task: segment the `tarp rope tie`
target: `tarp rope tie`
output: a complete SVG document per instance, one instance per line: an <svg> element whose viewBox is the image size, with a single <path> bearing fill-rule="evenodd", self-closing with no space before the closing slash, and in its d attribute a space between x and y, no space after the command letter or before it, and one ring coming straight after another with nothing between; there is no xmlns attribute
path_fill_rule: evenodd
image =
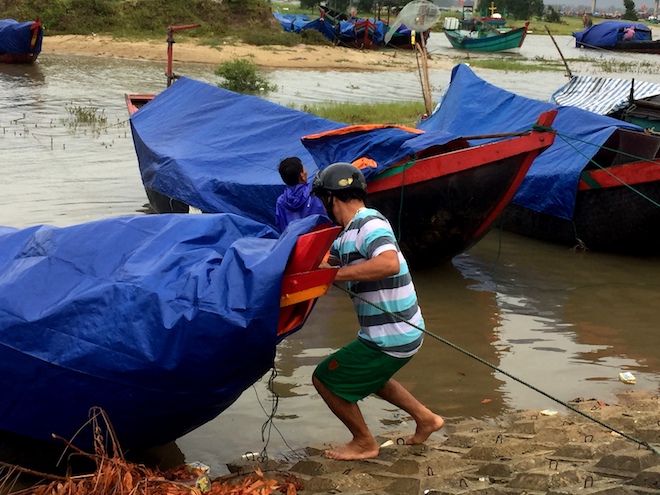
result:
<svg viewBox="0 0 660 495"><path fill-rule="evenodd" d="M426 330L395 314L386 310L380 306L363 298L357 294L338 283L334 281L333 285L349 295L353 298L356 298L365 303L370 305L384 313L410 326L464 354L495 370L550 399L560 404L570 410L580 415L629 440L647 448L660 456L660 450L646 442L631 436L578 409L517 377L499 368L491 363L430 331Z"/></svg>
<svg viewBox="0 0 660 495"><path fill-rule="evenodd" d="M586 155L571 143L569 140L580 142L589 145L594 146L607 151L611 151L627 157L632 158L638 161L643 161L655 164L660 166L660 162L655 160L649 160L649 159L611 148L582 140L574 137L558 133L557 134L560 138L595 166L602 170L614 179L657 207L660 207L660 203L657 202L644 194L612 173L604 167L600 165Z"/></svg>

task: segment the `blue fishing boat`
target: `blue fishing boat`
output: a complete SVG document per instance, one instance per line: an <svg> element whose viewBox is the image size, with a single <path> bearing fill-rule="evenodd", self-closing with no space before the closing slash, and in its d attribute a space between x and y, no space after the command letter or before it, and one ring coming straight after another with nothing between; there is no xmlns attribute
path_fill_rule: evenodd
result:
<svg viewBox="0 0 660 495"><path fill-rule="evenodd" d="M447 130L476 133L513 132L527 128L541 111L557 110L557 116L553 124L558 136L551 147L536 158L502 218L503 227L514 232L551 242L601 251L635 255L660 254L660 231L654 227L660 223L660 168L657 161L660 156L660 137L643 132L639 126L574 107L560 106L523 97L494 86L479 78L468 66L460 64L453 69L450 82L436 111L419 126L424 129Z"/></svg>
<svg viewBox="0 0 660 495"><path fill-rule="evenodd" d="M572 33L576 40L576 47L580 48L599 49L618 51L649 53L660 53L660 40L652 40L652 30L646 25L629 21L623 21L607 20L600 23L588 27L582 31Z"/></svg>
<svg viewBox="0 0 660 495"><path fill-rule="evenodd" d="M84 449L93 446L94 436L88 416L91 408L103 408L121 446L132 449L163 444L179 437L219 415L273 365L277 343L302 327L317 298L327 291L337 271L316 269L340 229L328 226L318 215L294 222L282 235L261 223L231 214L213 215L149 215L110 219L66 227L37 226L20 230L0 226L0 384L4 394L0 407L0 430L52 442L55 434Z"/></svg>
<svg viewBox="0 0 660 495"><path fill-rule="evenodd" d="M368 202L388 216L397 233L400 245L410 263L418 266L442 263L466 250L486 234L517 189L534 157L552 143L553 134L545 130L532 130L532 123L524 133L480 146L471 146L468 134L462 136L449 132L438 133L387 126L350 127L282 106L257 97L242 95L184 77L156 96L127 95L131 127L142 180L151 204L159 212L176 211L229 212L244 215L275 227L275 201L285 187L277 171L279 160L295 154L304 162L311 180L316 172L335 161L363 162L369 186ZM548 127L552 117L540 117L536 115Z"/></svg>
<svg viewBox="0 0 660 495"><path fill-rule="evenodd" d="M32 63L36 61L41 51L44 31L39 18L34 21L19 22L13 19L6 19L0 20L0 63Z"/></svg>

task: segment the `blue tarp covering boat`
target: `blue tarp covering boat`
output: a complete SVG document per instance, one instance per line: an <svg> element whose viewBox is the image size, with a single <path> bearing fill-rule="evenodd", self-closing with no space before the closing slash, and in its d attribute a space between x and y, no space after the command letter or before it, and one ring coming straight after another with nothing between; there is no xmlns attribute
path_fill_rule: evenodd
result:
<svg viewBox="0 0 660 495"><path fill-rule="evenodd" d="M387 126L349 126L326 120L255 97L237 94L202 82L182 78L159 95L126 95L133 137L143 182L151 205L159 212L188 212L191 205L205 212L236 212L274 226L276 200L284 186L277 170L278 161L287 156L297 155L304 161L310 181L318 170L335 161L359 161L366 164L370 191L368 201L394 222L405 222L405 228L398 227L400 244L410 263L420 266L443 262L467 249L486 233L498 215L509 202L535 156L549 146L553 136L545 130L502 142L472 147L451 129L425 131ZM551 123L551 116L542 116L535 117Z"/></svg>
<svg viewBox="0 0 660 495"><path fill-rule="evenodd" d="M4 393L0 406L0 429L40 439L51 439L52 432L69 440L87 420L90 407L97 406L106 410L123 447L150 446L173 440L220 414L273 365L276 343L286 334L277 334L285 268L299 237L324 221L317 215L292 223L282 236L264 224L229 214L212 215L154 215L109 219L63 228L40 226L23 229L0 228L0 385ZM73 443L78 446L91 445L93 436L87 428ZM326 248L319 248L318 260L324 255Z"/></svg>
<svg viewBox="0 0 660 495"><path fill-rule="evenodd" d="M535 211L570 220L573 216L578 182L582 171L608 138L619 128L641 130L638 126L573 107L560 107L550 103L533 100L504 90L488 83L477 76L468 66L461 64L453 69L450 82L435 112L418 126L424 130L442 130L464 135L473 135L524 131L532 126L541 112L557 108L558 113L553 125L558 135L551 147L536 158L512 202Z"/></svg>
<svg viewBox="0 0 660 495"><path fill-rule="evenodd" d="M2 19L0 22L0 62L13 63L31 63L37 58L42 49L43 29L39 20L24 22L19 22L13 19Z"/></svg>
<svg viewBox="0 0 660 495"><path fill-rule="evenodd" d="M634 36L628 41L632 42L651 41L651 29L647 26L643 24L630 21L620 21L608 20L589 27L582 31L572 33L576 40L576 46L591 48L596 47L601 48L614 47L619 42L623 41L625 32L630 26L634 27Z"/></svg>
<svg viewBox="0 0 660 495"><path fill-rule="evenodd" d="M183 77L134 114L130 118L133 137L143 182L146 187L207 212L223 212L240 214L275 227L275 203L285 187L276 167L280 161L289 156L300 156L311 179L317 170L311 157L301 142L301 136L342 127L341 124L279 105L257 97L238 94L218 87Z"/></svg>
<svg viewBox="0 0 660 495"><path fill-rule="evenodd" d="M282 26L285 32L301 33L306 30L315 30L320 32L331 41L349 44L364 44L365 28L369 31L366 35L370 45L378 46L383 44L386 31L386 24L380 20L369 19L331 20L327 17L321 17L311 20L308 15L292 14L284 14L273 12L274 17ZM404 26L400 26L397 30L397 34L409 37L411 31Z"/></svg>

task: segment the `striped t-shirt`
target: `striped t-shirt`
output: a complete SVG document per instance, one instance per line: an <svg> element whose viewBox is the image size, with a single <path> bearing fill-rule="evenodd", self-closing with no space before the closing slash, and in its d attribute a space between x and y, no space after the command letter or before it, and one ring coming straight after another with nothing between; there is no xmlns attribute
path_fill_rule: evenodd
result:
<svg viewBox="0 0 660 495"><path fill-rule="evenodd" d="M419 349L423 340L423 332L403 321L407 321L420 328L424 328L424 323L407 263L400 251L392 229L386 218L376 210L364 208L357 211L355 216L339 235L333 244L330 255L341 262L342 266L359 264L386 251L393 250L397 252L400 266L399 273L381 280L375 281L345 282L350 294L361 326L357 336L368 345L376 346L385 353L394 357L403 358L411 356ZM363 299L377 305L381 310L363 301ZM354 297L353 293L361 297Z"/></svg>

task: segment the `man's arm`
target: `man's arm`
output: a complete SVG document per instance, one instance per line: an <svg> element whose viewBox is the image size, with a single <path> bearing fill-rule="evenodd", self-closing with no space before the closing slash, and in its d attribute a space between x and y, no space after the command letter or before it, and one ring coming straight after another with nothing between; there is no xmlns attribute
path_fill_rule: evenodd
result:
<svg viewBox="0 0 660 495"><path fill-rule="evenodd" d="M339 267L335 280L338 281L371 281L380 280L392 275L396 275L400 269L398 254L397 250L387 250L375 257L357 265Z"/></svg>

